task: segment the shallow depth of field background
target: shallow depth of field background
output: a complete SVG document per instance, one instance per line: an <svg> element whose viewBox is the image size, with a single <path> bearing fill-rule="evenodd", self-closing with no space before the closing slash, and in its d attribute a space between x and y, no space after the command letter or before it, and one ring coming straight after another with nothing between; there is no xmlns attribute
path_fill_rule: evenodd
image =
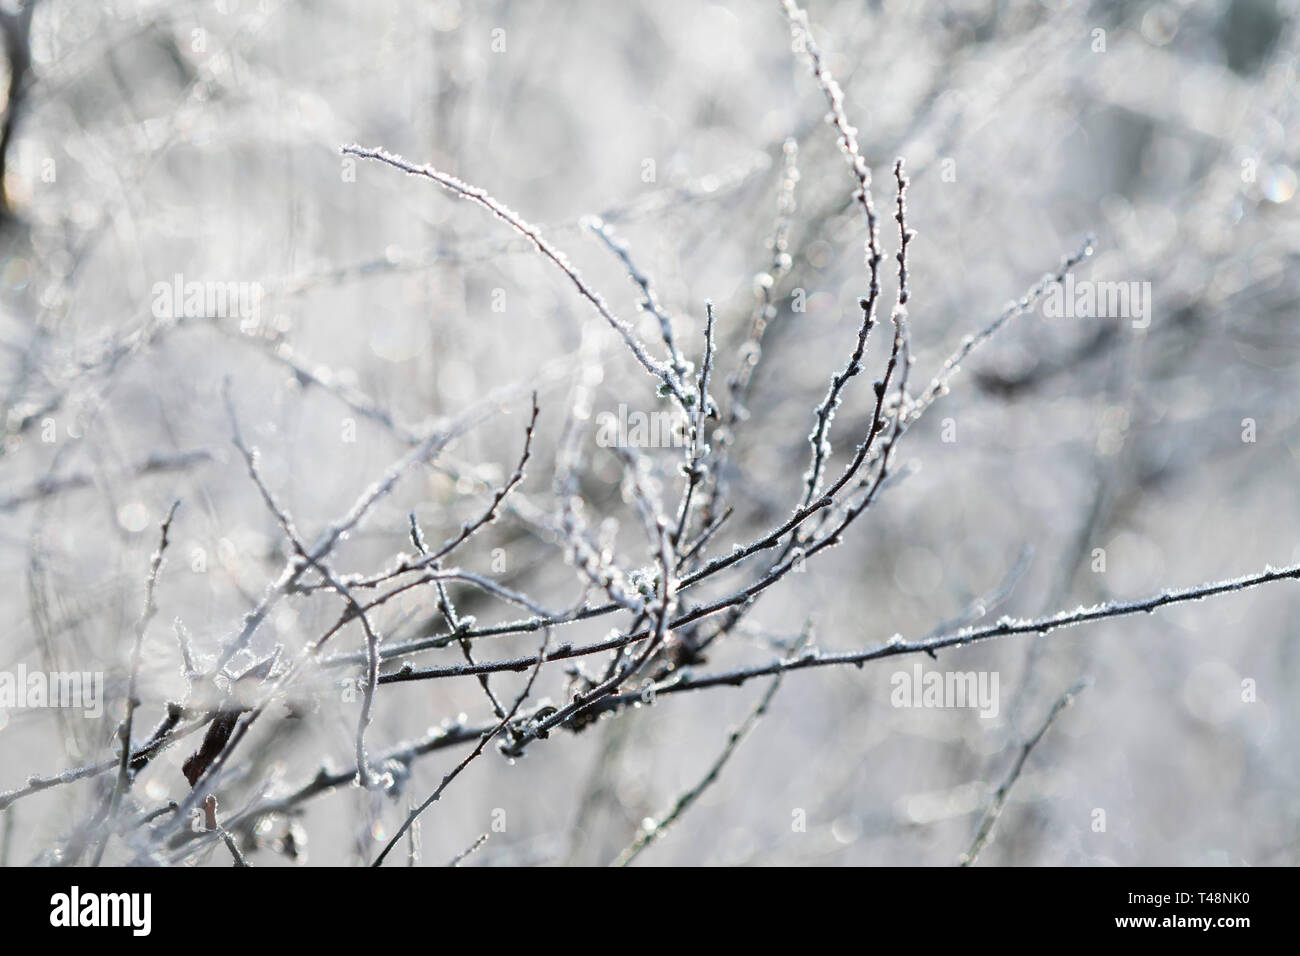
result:
<svg viewBox="0 0 1300 956"><path fill-rule="evenodd" d="M735 368L775 212L783 139L798 137L800 170L791 257L733 460L735 517L714 544L721 553L785 518L800 494L814 407L851 349L865 286L862 222L816 86L794 55L779 3L112 2L41 0L31 26L32 67L3 170L11 209L0 236L0 386L7 438L0 461L0 668L105 670L110 708L100 721L47 710L0 715L0 789L109 756L156 525L174 497L182 500L146 646L138 735L184 687L171 622L180 617L209 661L286 560L285 545L232 448L219 392L224 377L268 480L309 536L338 515L405 448L387 428L291 372L279 346L337 391L356 390L411 427L459 412L500 388L500 405L433 466L415 470L334 557L338 572L377 572L405 548L408 510L438 543L478 512L517 459L530 386L540 389L542 425L520 501L553 512L553 459L575 379L595 387L592 412L660 409L653 383L566 280L488 213L396 170L339 156L342 143L382 146L485 187L561 246L622 317L636 317L636 290L582 220L600 214L628 244L698 358L706 298L718 307L720 380ZM1033 556L999 614L1035 615L1300 561L1300 325L1300 116L1296 4L1275 0L1152 3L966 2L811 2L809 13L875 174L883 245L894 252L892 160L909 164L914 385L927 383L949 353L1093 232L1097 251L1077 278L1151 283L1154 314L1145 332L1122 320L1019 317L976 355L899 449L916 471L884 493L842 544L768 592L704 669L767 661L811 619L818 648L840 650L925 634L998 585L1028 548ZM1134 618L873 666L792 674L718 783L641 861L659 864L951 864L968 845L986 794L1007 774L1019 739L1078 678L1094 681L1033 753L981 864L1286 864L1300 858L1300 588L1291 582ZM490 750L422 818L423 862L442 864L484 831L492 838L466 865L605 863L705 770L765 687L755 682L671 698L535 744L517 764ZM238 753L248 772L220 800L233 813L263 784L289 786L350 761L357 709L324 684L307 719L265 725ZM367 861L464 750L426 756L398 799L345 787L303 806L309 865ZM562 550L519 516L507 516L458 558L557 609L580 593ZM488 716L478 683L465 679L382 686L370 739L378 750L458 715ZM2 827L6 864L29 863L93 808L97 785L81 781L14 803ZM891 708L890 674L932 668L998 672L1000 714ZM255 328L228 316L160 326L150 310L155 282L259 282L266 293ZM620 496L620 461L587 432L582 490L592 522L615 516L630 559L648 562L634 517ZM258 633L259 649L311 640L338 617L337 598L287 603ZM158 759L133 787L143 810L183 797L190 739ZM387 606L375 623L399 639L441 627L428 590ZM870 383L851 384L831 439L842 462L868 421ZM533 652L536 634L482 640L481 660ZM518 612L459 590L460 609L487 624ZM608 617L562 629L560 640L595 640L616 623ZM139 475L143 461L206 451L180 470ZM672 504L678 451L652 451ZM286 821L272 820L254 865L287 863L269 845ZM563 666L544 672L539 695L561 698ZM887 351L887 328L872 338L871 374ZM654 320L641 313L637 330L661 352ZM353 624L332 649L361 646ZM459 661L450 648L415 663ZM494 679L511 696L519 676Z"/></svg>

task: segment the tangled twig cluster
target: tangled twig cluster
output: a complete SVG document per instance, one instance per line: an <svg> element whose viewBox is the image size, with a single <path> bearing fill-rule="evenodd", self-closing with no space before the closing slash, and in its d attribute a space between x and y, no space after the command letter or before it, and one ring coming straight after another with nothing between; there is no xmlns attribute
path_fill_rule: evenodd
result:
<svg viewBox="0 0 1300 956"><path fill-rule="evenodd" d="M379 148L345 145L343 152L426 180L491 212L563 274L653 380L659 395L687 424L684 447L665 481L664 462L634 449L619 448L625 498L640 525L649 562L641 567L619 555L583 498L581 440L590 405L583 382L574 386L553 475L554 515L519 500L533 464L540 418L549 412L534 391L516 465L477 514L433 547L414 512L409 516L410 551L369 575L339 572L339 549L410 472L435 460L502 401L493 395L453 420L427 427L404 426L354 388L321 382L284 347L274 354L304 380L328 385L345 404L402 438L408 450L315 537L304 534L259 467L259 452L245 439L233 397L224 397L230 433L258 495L282 532L286 559L280 573L206 664L195 657L183 627L177 630L189 694L166 705L163 720L142 740L135 731L141 642L156 610L155 594L177 508L169 510L148 572L115 756L0 793L0 810L31 794L92 777L107 778L98 806L52 854L59 862L99 861L116 839L134 862L183 864L220 843L243 865L241 848L262 821L346 785L400 794L417 760L461 744L470 748L428 795L416 800L372 864L381 865L447 789L491 745L516 760L560 731L578 732L603 716L679 694L771 678L762 697L700 780L638 834L616 862L628 863L678 819L710 784L767 708L788 672L927 654L1012 635L1038 634L1299 577L1300 567L1271 568L1240 578L1026 619L1005 618L838 653L821 653L804 635L781 656L727 669L709 669L707 651L736 632L764 594L842 541L899 476L898 449L905 435L947 391L962 362L1015 318L1025 314L1093 252L1091 238L984 327L973 331L921 389L911 391L913 291L909 280L908 182L903 158L892 164L897 271L887 337L878 360L871 354L882 311L883 252L871 173L844 100L801 8L783 0L793 38L829 108L827 119L852 176L851 198L865 218L865 276L856 335L810 417L809 448L801 494L786 517L762 532L727 542L732 444L752 420L747 406L767 327L777 316L775 287L791 268L786 237L796 213L799 150L792 139L784 147L769 270L763 273L740 351L724 380L715 308L705 302L700 358L693 364L650 280L610 224L595 219L587 225L620 261L660 331L662 351L642 340L543 233L482 188ZM252 746L250 732L270 710L341 684L358 692L353 767L321 772L276 794L262 793L221 821L215 799L243 774L238 758ZM575 573L578 594L560 607L456 562L463 548L507 515L544 530ZM385 686L462 679L479 684L489 717L453 722L401 746L375 751L366 740ZM317 598L339 603L335 623L310 641L260 656L251 653L262 626L283 602ZM151 809L132 784L160 753L198 739L183 769L191 790L182 801ZM429 594L443 624L437 633L395 640L381 629L381 609L416 590ZM866 428L838 458L831 436L844 402L863 401L854 386L873 360L882 367L865 400ZM1070 691L1026 744L1015 767L981 821L967 859L977 858L1029 753L1076 690ZM484 625L455 608L453 585L517 612L514 620ZM541 635L533 651L495 658L479 653L487 638ZM599 641L564 641L565 625L601 618L619 622ZM541 678L555 664L569 676L563 699L533 699ZM361 649L326 654L326 644L355 625L361 635ZM458 663L418 664L419 655L446 647L460 653ZM492 679L511 672L527 675L521 690L507 695ZM161 472L172 466L159 459L143 466ZM50 490L38 485L25 494L37 499ZM453 864L482 846L481 836Z"/></svg>

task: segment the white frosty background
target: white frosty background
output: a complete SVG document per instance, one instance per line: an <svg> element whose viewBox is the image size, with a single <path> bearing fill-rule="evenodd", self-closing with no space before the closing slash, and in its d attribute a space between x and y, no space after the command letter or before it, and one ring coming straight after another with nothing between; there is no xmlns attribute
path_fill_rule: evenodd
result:
<svg viewBox="0 0 1300 956"><path fill-rule="evenodd" d="M477 183L543 229L622 316L636 316L636 290L581 220L603 214L654 282L690 358L699 357L706 297L719 309L719 382L734 369L776 209L783 139L798 137L800 173L791 257L734 461L733 518L715 544L720 553L784 519L800 494L814 407L851 350L866 282L851 178L777 3L111 2L41 0L30 23L30 61L5 158L0 375L7 439L0 462L0 669L105 671L110 704L101 720L34 709L0 716L0 788L110 757L156 527L173 498L182 498L145 648L137 740L184 689L172 620L181 618L207 664L286 561L285 543L233 449L220 395L224 377L270 485L311 538L406 449L387 427L348 408L337 393L355 390L405 424L458 413L497 388L521 385L433 466L413 470L333 558L339 573L377 572L408 546L405 514L416 510L431 542L453 534L515 465L534 383L542 406L536 452L519 499L553 513L553 462L575 375L596 386L592 411L659 408L651 380L562 276L483 210L378 163L344 163L340 144L378 145ZM839 546L767 593L702 670L770 660L811 618L822 651L925 635L1002 581L1027 547L1033 559L998 614L1031 615L1298 562L1300 143L1295 5L1278 0L1151 3L814 1L809 11L874 172L884 248L895 249L891 163L909 163L914 383L925 384L960 341L1095 232L1097 250L1078 278L1152 283L1154 319L1144 332L1121 320L1018 318L972 360L899 450L919 470L887 491ZM985 798L1059 694L1083 676L1093 681L1030 757L983 864L1278 864L1298 861L1300 589L1288 582L1147 615L922 657L788 675L766 716L698 805L641 859L656 864L951 864L969 844ZM490 748L422 818L424 862L443 863L486 831L492 837L467 865L607 861L709 766L765 684L680 695L534 744L514 765ZM326 688L305 720L268 719L239 751L221 812L351 761L357 708ZM470 745L423 757L398 799L345 786L302 805L309 864L367 862ZM556 609L579 594L560 548L509 514L457 558ZM462 714L490 716L476 680L460 679L381 686L369 740L376 751ZM4 815L5 863L22 865L55 846L99 805L101 784L81 781L16 801ZM928 668L999 672L1000 714L891 708L889 675L920 660ZM151 289L180 272L188 280L261 283L263 324L248 335L236 317L158 324ZM620 517L626 553L648 562L634 516L620 496L621 463L588 432L582 492L592 517ZM289 601L258 632L256 647L299 646L338 619L337 597ZM191 736L154 761L131 789L141 811L184 798ZM427 587L375 614L384 635L437 633L442 625ZM839 463L869 420L870 380L852 382L832 436ZM462 610L489 624L520 613L470 590L453 589ZM537 634L481 640L482 660L533 652ZM558 640L594 641L616 623L607 617L562 628ZM281 344L330 388L305 384L276 355ZM563 695L563 664L543 671L538 697ZM192 452L181 468L140 475L142 465ZM868 359L876 375L889 341L883 321ZM362 646L356 623L332 640L334 652ZM450 647L418 656L417 666L461 660ZM675 502L674 451L656 458ZM640 313L638 333L661 351L654 319ZM288 862L270 846L249 853L257 866ZM884 303L893 300L893 258L886 258ZM512 700L521 675L493 679ZM219 845L200 860L229 864Z"/></svg>

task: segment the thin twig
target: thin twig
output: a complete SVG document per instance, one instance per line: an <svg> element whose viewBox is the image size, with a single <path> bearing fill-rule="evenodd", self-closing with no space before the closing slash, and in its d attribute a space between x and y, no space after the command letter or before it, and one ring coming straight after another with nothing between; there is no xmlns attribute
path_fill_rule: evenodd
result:
<svg viewBox="0 0 1300 956"><path fill-rule="evenodd" d="M366 755L365 736L373 717L374 698L378 683L379 656L378 649L381 637L371 623L364 608L358 603L348 587L340 582L322 560L310 553L302 541L288 512L276 499L260 474L256 452L244 442L233 404L227 387L223 392L228 417L232 431L232 441L244 459L248 473L268 509L277 520L304 566L311 566L347 603L352 615L359 618L365 639L366 668L363 695L355 741L359 784L367 790L381 785L381 779L371 773Z"/></svg>
<svg viewBox="0 0 1300 956"><path fill-rule="evenodd" d="M155 593L158 577L169 541L169 530L181 502L178 498L171 505L161 524L158 547L151 557L148 574L146 578L144 607L135 627L135 637L131 655L125 714L118 731L120 752L117 777L109 805L108 818L110 825L114 821L122 796L130 788L132 755L131 738L135 711L139 703L137 697L139 672L145 635L149 624L157 612ZM93 865L99 865L109 839L109 833L106 833L96 852Z"/></svg>
<svg viewBox="0 0 1300 956"><path fill-rule="evenodd" d="M991 803L986 809L970 846L960 859L960 866L973 866L989 841L1004 808L1011 789L1019 778L1029 756L1058 716L1089 683L1085 679L1073 686L1054 704L1043 723L1033 735L1023 743L1016 760L1007 777L992 797Z"/></svg>
<svg viewBox="0 0 1300 956"><path fill-rule="evenodd" d="M707 475L700 462L709 450L704 443L705 423L713 409L712 400L709 396L709 382L714 360L714 309L712 301L706 301L706 316L705 343L697 389L695 417L683 467L686 483L681 500L676 528L672 535L673 545L680 547L689 522L693 492Z"/></svg>
<svg viewBox="0 0 1300 956"><path fill-rule="evenodd" d="M97 477L90 472L81 471L58 476L47 475L25 488L0 496L0 513L11 512L26 504L44 500L66 492L92 487L96 484ZM212 460L212 452L202 449L172 454L152 454L132 467L109 476L109 480L141 477L184 470Z"/></svg>
<svg viewBox="0 0 1300 956"><path fill-rule="evenodd" d="M369 148L350 143L340 148L342 153L379 161L410 174L428 178L449 191L484 207L533 243L541 254L557 266L623 340L636 359L648 372L661 380L663 388L673 395L684 408L688 403L683 387L670 367L651 358L643 344L637 339L631 326L612 312L602 296L591 288L569 262L566 256L541 235L540 231L482 189L471 185L427 165L415 165L381 148Z"/></svg>
<svg viewBox="0 0 1300 956"><path fill-rule="evenodd" d="M548 627L537 657L537 664L533 669L524 688L517 697L509 712L493 727L481 736L475 748L443 778L439 785L424 802L408 814L404 822L372 863L372 867L379 867L392 849L426 809L439 799L451 782L475 759L482 753L487 743L497 736L509 723L530 693L546 656L545 651L551 639L551 631Z"/></svg>
<svg viewBox="0 0 1300 956"><path fill-rule="evenodd" d="M658 320L662 337L669 355L669 360L679 381L685 382L689 372L688 366L677 345L671 317L660 303L652 288L648 278L635 264L626 243L615 235L607 223L598 217L588 217L583 223L601 239L605 246L621 260L632 282L640 288L642 295L641 306L648 311Z"/></svg>
<svg viewBox="0 0 1300 956"><path fill-rule="evenodd" d="M468 847L459 853L448 862L447 866L451 868L457 867L467 858L483 846L489 840L489 833L483 833Z"/></svg>
<svg viewBox="0 0 1300 956"><path fill-rule="evenodd" d="M738 727L731 731L721 752L698 783L677 797L669 811L656 820L652 820L642 827L636 838L622 851L611 865L617 867L624 867L632 863L641 852L658 839L679 819L718 778L722 769L743 741L765 714L785 675L779 674L772 679L759 701ZM794 654L798 653L808 638L808 631L795 645Z"/></svg>

